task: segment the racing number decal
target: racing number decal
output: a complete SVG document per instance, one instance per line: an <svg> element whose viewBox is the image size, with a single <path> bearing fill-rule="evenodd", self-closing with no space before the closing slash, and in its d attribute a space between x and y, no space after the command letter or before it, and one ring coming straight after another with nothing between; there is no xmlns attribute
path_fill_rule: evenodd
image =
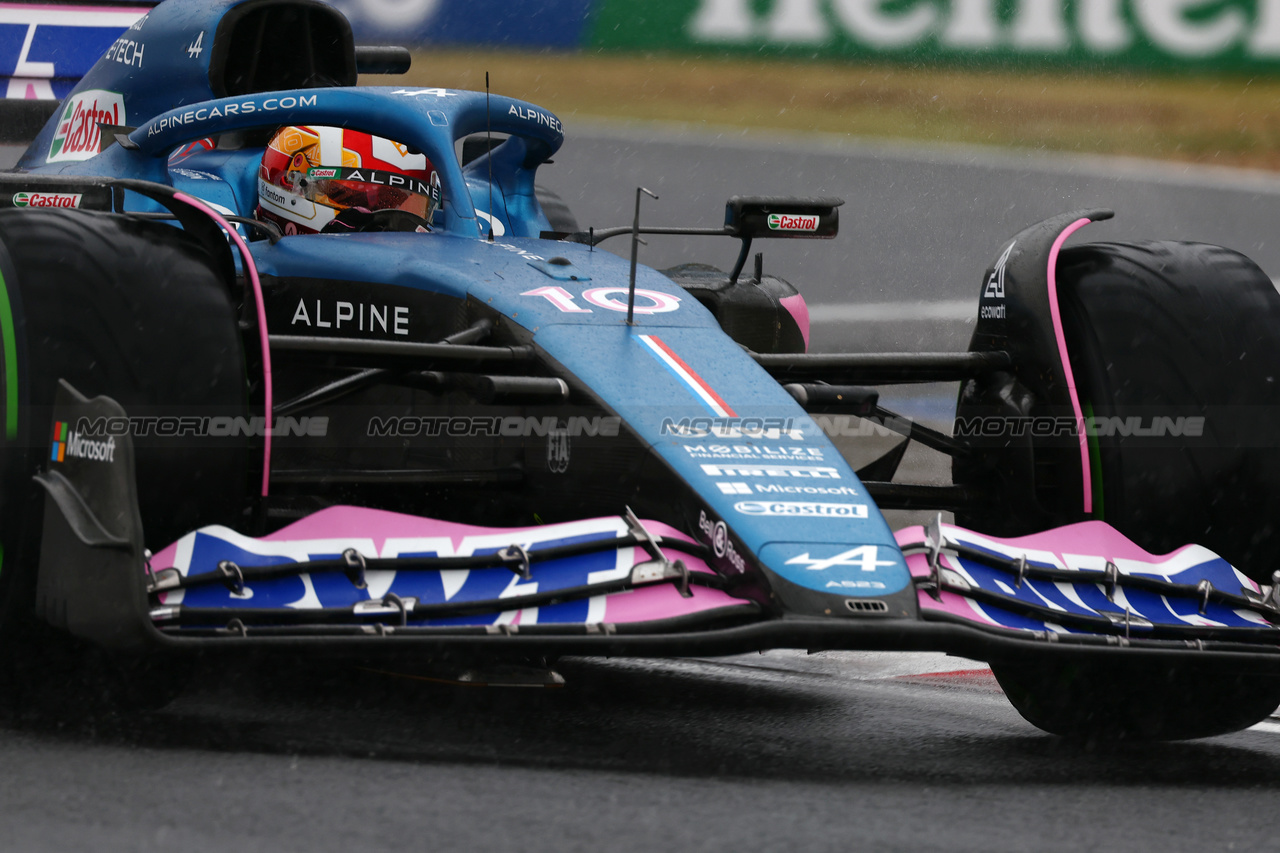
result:
<svg viewBox="0 0 1280 853"><path fill-rule="evenodd" d="M563 288L556 286L548 286L521 293L520 296L537 296L546 297L561 313L593 313L590 309L578 307L574 301L574 296Z"/></svg>
<svg viewBox="0 0 1280 853"><path fill-rule="evenodd" d="M637 301L633 311L637 314L655 314L672 312L678 309L681 298L662 292L638 288L635 292ZM601 287L585 290L581 296L587 302L598 307L617 312L626 313L628 309L625 297L629 288L619 287ZM559 286L547 286L524 292L519 295L547 298L561 313L594 313L591 309L578 306L572 293ZM618 298L618 293L624 297Z"/></svg>
<svg viewBox="0 0 1280 853"><path fill-rule="evenodd" d="M583 298L594 305L611 310L625 313L628 309L626 297L629 288L613 287L592 288L583 293ZM634 308L636 314L652 314L665 313L677 310L680 301L678 297L656 291L637 288L635 292L637 300L644 299L652 300L653 304L647 306L637 303ZM623 294L623 299L616 298L613 294Z"/></svg>

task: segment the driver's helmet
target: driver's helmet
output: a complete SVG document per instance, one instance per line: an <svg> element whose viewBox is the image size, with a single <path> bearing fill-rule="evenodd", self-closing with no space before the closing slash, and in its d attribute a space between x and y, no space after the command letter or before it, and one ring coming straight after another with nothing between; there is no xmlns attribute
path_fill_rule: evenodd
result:
<svg viewBox="0 0 1280 853"><path fill-rule="evenodd" d="M278 224L287 235L366 229L373 221L375 230L425 230L440 203L440 177L426 156L397 142L351 129L317 126L286 126L275 132L266 149L259 169L257 218ZM408 215L372 217L376 212L391 210ZM387 221L397 224L385 228Z"/></svg>

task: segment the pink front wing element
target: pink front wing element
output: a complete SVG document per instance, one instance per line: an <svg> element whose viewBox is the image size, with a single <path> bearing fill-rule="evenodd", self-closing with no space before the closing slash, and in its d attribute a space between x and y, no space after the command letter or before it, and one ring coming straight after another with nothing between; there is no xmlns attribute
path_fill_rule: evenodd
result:
<svg viewBox="0 0 1280 853"><path fill-rule="evenodd" d="M585 525L592 525L596 531L605 529L599 522L608 522L619 535L626 532L626 524L621 518L593 519L550 525L510 528L493 528L451 522L382 510L349 506L333 506L317 512L262 537L261 541L280 542L351 539L365 542L372 541L376 553L381 555L388 539L448 538L456 548L467 537L509 536L513 542L523 538L521 534L533 533L540 540L573 535ZM645 528L661 537L695 543L694 539L661 522L644 520ZM155 568L174 566L179 543L175 542L154 555L151 562ZM684 560L692 570L713 573L702 561L692 558Z"/></svg>
<svg viewBox="0 0 1280 853"><path fill-rule="evenodd" d="M810 316L806 301L801 293L792 296L781 298L780 303L791 315L797 324L801 332L807 353L810 342Z"/></svg>
<svg viewBox="0 0 1280 853"><path fill-rule="evenodd" d="M943 533L949 539L979 546L993 545L1016 553L1046 552L1060 557L1064 554L1086 554L1102 556L1114 560L1135 560L1147 563L1163 563L1194 548L1208 555L1213 554L1200 546L1188 545L1164 555L1154 555L1134 543L1110 525L1101 521L1085 521L1019 537L1005 538L976 533L955 525L942 524ZM895 538L900 547L925 542L926 536L923 526L914 526L895 531ZM1251 582L1241 576L1243 582Z"/></svg>
<svg viewBox="0 0 1280 853"><path fill-rule="evenodd" d="M1059 253L1064 243L1071 235L1092 221L1087 218L1082 218L1068 225L1052 244L1048 259L1047 277L1050 312L1056 341L1078 435L1082 471L1083 511L1089 514L1092 510L1092 472L1083 414L1067 352L1057 296L1056 265Z"/></svg>
<svg viewBox="0 0 1280 853"><path fill-rule="evenodd" d="M263 543L263 551L280 552L279 546L297 546L294 553L305 554L313 543L317 552L330 553L345 547L356 547L369 558L383 555L392 539L395 553L402 553L407 540L433 540L430 551L458 554L473 553L474 548L543 542L589 534L611 533L620 537L628 532L626 521L619 517L607 517L540 526L511 528L481 527L368 508L335 506L320 511L256 540L219 527L203 528L203 534L235 540L238 546L254 551L253 542ZM661 583L601 596L603 608L591 608L601 622L620 623L667 619L727 607L742 607L747 603L720 590L699 586L691 587L692 596L684 599L672 583ZM154 554L151 563L157 569L175 566L185 575L191 568L181 561L180 549L194 533ZM643 520L646 530L665 539L697 544L692 538L662 522ZM704 561L683 552L670 549L663 551L670 560L682 560L691 572L716 574ZM649 555L640 548L626 547L619 550L624 566L649 560ZM519 611L510 624L519 624L525 611ZM211 567L200 567L197 571L212 571Z"/></svg>
<svg viewBox="0 0 1280 853"><path fill-rule="evenodd" d="M605 519L592 519L548 525L510 528L494 528L450 522L382 510L348 506L334 506L310 515L263 538L272 542L298 539L372 538L380 551L387 538L432 537L447 536L458 545L463 538L498 534L513 535L513 542L523 534L535 534L538 539L545 540L561 535L574 535L575 530L585 523L597 522ZM661 522L644 520L645 528L663 537L694 543L694 539ZM616 524L619 534L626 531L625 522L619 517L608 517L606 521ZM703 563L701 570L711 572Z"/></svg>
<svg viewBox="0 0 1280 853"><path fill-rule="evenodd" d="M1014 557L1022 555L1030 561L1065 568L1076 568L1093 562L1099 570L1109 559L1125 574L1134 571L1172 576L1184 569L1220 559L1216 554L1200 545L1187 545L1163 555L1155 555L1140 547L1104 521L1086 521L1020 537L1004 538L978 534L955 525L943 524L941 528L946 539ZM999 625L968 598L945 591L937 601L925 589L918 592L918 600L922 609L948 612L973 621ZM895 540L904 549L926 542L924 527L914 526L895 531ZM921 578L931 576L927 555L918 551L907 555L907 565L912 577ZM1261 593L1259 585L1236 570L1231 569L1240 584ZM957 568L952 558L944 553L940 562L944 569Z"/></svg>
<svg viewBox="0 0 1280 853"><path fill-rule="evenodd" d="M640 588L629 592L614 593L605 597L606 607L604 621L608 623L630 623L662 620L730 606L742 606L747 603L722 591L703 587L691 587L691 598L683 598L671 583ZM682 558L689 564L703 565L699 561Z"/></svg>
<svg viewBox="0 0 1280 853"><path fill-rule="evenodd" d="M926 590L918 590L917 595L918 605L923 609L948 613L964 619L994 625L999 624L965 597L944 590L937 600ZM906 554L906 564L912 577L929 577L932 573L925 553ZM924 539L922 527L913 527L895 532L895 537L901 537L903 533L916 532L916 537L905 541L912 543L918 543ZM943 568L952 568L949 556L944 554L940 559ZM903 543L903 538L898 538L899 545Z"/></svg>

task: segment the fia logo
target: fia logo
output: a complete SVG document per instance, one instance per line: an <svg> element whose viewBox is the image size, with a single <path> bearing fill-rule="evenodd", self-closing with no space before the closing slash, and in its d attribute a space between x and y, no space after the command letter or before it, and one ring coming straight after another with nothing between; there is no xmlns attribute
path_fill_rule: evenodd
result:
<svg viewBox="0 0 1280 853"><path fill-rule="evenodd" d="M982 298L990 298L1003 299L1005 295L1005 271L1008 260L1016 242L1015 241L1009 245L996 262L995 266L986 283Z"/></svg>
<svg viewBox="0 0 1280 853"><path fill-rule="evenodd" d="M568 429L555 429L548 432L547 451L547 466L550 473L561 474L566 472L569 466L570 456L570 442Z"/></svg>

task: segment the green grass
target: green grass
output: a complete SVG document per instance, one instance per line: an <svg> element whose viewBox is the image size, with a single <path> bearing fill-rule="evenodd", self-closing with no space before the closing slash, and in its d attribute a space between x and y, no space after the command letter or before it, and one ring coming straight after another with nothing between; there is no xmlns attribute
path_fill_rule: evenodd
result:
<svg viewBox="0 0 1280 853"><path fill-rule="evenodd" d="M937 142L970 143L1060 151L1138 156L1211 164L1280 169L1280 79L1255 79L976 71L835 63L658 56L531 54L500 52L435 51L416 55L412 72L395 83L483 90L485 71L490 73L494 92L536 102L564 118L597 117L663 120ZM384 84L388 78L369 77L363 82Z"/></svg>

